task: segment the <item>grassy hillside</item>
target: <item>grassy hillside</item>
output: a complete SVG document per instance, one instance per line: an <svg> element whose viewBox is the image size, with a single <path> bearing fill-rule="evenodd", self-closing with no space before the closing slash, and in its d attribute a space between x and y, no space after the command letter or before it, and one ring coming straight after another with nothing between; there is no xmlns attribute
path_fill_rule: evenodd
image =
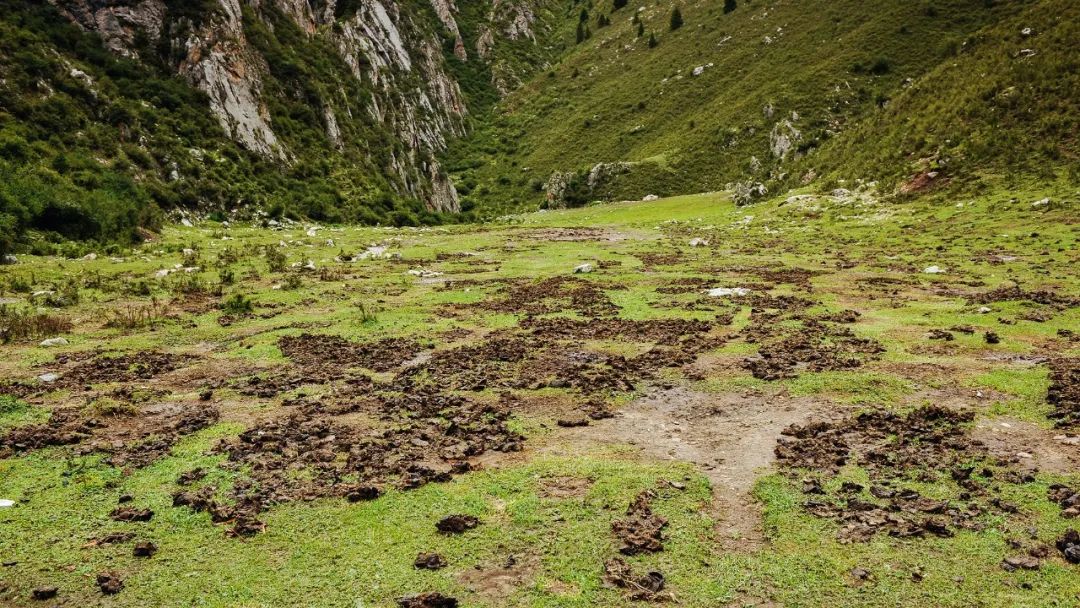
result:
<svg viewBox="0 0 1080 608"><path fill-rule="evenodd" d="M729 14L721 2L679 2L683 25L671 32L671 1L619 9L608 0L593 4L584 23L591 34L559 63L498 106L487 126L451 150L458 181L471 185L470 196L498 211L533 206L544 200L544 186L555 172L571 172L568 203L723 189L736 182L777 190L826 177L881 179L890 187L919 170L919 158L932 157L958 172L1005 171L1052 173L1076 156L1077 51L1067 41L1075 38L1078 7L1068 1L1016 2L953 0L937 2L843 1L739 1ZM599 163L631 162L608 169L590 188L586 174ZM1031 57L1017 55L1029 45L1038 51ZM1020 34L1028 26L1035 34Z"/></svg>

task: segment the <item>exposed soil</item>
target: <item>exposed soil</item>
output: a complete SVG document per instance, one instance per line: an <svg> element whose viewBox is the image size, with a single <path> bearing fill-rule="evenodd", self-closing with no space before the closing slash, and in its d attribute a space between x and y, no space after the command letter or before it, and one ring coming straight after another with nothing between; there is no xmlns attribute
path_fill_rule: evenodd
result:
<svg viewBox="0 0 1080 608"><path fill-rule="evenodd" d="M836 406L809 398L793 398L777 395L702 393L678 386L668 389L654 388L640 398L618 409L612 419L596 422L586 428L565 429L545 450L560 453L587 450L592 446L614 444L629 444L639 449L644 457L693 463L708 477L713 487L714 503L712 512L716 518L719 535L727 550L751 550L764 544L760 508L750 493L755 481L775 460L773 448L785 427L834 410Z"/></svg>
<svg viewBox="0 0 1080 608"><path fill-rule="evenodd" d="M990 454L999 461L1007 462L1016 470L1028 472L1042 472L1054 474L1069 474L1080 470L1080 450L1075 446L1068 445L1055 438L1058 434L1035 424L1016 419L996 417L978 420L972 432L972 438L986 446Z"/></svg>
<svg viewBox="0 0 1080 608"><path fill-rule="evenodd" d="M537 573L540 568L540 560L533 556L523 556L510 555L500 563L486 567L479 566L473 569L467 570L457 578L471 592L495 604L503 602L517 590L528 587L535 579Z"/></svg>

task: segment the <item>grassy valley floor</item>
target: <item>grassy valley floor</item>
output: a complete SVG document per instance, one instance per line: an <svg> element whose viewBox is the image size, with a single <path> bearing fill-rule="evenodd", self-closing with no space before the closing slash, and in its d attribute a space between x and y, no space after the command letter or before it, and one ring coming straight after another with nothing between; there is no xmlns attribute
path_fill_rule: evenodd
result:
<svg viewBox="0 0 1080 608"><path fill-rule="evenodd" d="M117 258L25 258L1 269L4 344L0 354L0 498L15 503L0 510L0 603L7 606L391 606L403 597L437 593L468 606L618 606L673 600L684 606L1075 606L1080 600L1080 576L1068 530L1080 528L1080 400L1080 284L1076 193L1030 190L900 203L857 192L787 197L740 209L721 193L514 216L486 225L419 229L204 224L166 229L161 239ZM429 594L404 605L448 605Z"/></svg>

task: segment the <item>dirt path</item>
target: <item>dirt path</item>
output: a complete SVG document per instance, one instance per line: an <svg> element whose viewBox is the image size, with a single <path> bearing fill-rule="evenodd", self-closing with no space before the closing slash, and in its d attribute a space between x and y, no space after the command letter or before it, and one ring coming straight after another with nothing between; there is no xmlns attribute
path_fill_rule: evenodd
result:
<svg viewBox="0 0 1080 608"><path fill-rule="evenodd" d="M714 394L678 387L666 390L656 389L619 410L614 418L597 422L587 427L562 430L542 452L584 452L595 446L628 444L639 448L643 457L694 463L713 484L714 504L718 535L727 550L754 550L764 542L760 510L751 493L755 481L774 461L773 449L782 429L793 423L803 423L812 417L820 419L836 409L827 402L808 398L792 398L776 395L734 394Z"/></svg>

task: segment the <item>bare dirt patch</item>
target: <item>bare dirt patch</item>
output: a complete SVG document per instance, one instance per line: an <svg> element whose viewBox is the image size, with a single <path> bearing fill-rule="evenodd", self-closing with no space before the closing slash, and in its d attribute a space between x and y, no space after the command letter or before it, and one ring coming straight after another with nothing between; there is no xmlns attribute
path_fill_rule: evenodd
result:
<svg viewBox="0 0 1080 608"><path fill-rule="evenodd" d="M1010 418L983 418L978 420L971 436L986 446L992 456L1000 460L1008 462L1016 469L1029 472L1040 471L1055 474L1070 474L1080 470L1080 449L1056 439L1057 433L1027 422Z"/></svg>
<svg viewBox="0 0 1080 608"><path fill-rule="evenodd" d="M566 429L547 450L587 450L590 446L627 444L638 447L644 457L688 462L698 466L712 482L718 531L727 549L752 549L764 543L759 508L750 493L755 481L775 460L773 449L783 429L791 424L826 414L833 408L827 403L807 398L796 399L773 395L701 393L684 387L656 389L616 411L614 417L584 428Z"/></svg>

